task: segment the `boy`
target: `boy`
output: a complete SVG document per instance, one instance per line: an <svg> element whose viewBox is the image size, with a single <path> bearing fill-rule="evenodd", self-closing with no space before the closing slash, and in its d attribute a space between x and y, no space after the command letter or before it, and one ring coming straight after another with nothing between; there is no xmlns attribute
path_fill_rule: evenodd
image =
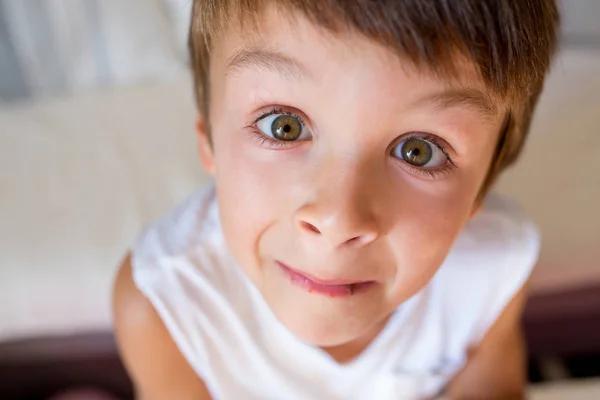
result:
<svg viewBox="0 0 600 400"><path fill-rule="evenodd" d="M523 288L538 255L536 230L512 205L486 194L497 175L519 155L555 47L558 13L554 1L462 0L308 0L248 1L196 0L189 34L199 112L198 132L203 165L214 177L214 186L200 192L142 234L123 264L116 281L114 297L116 332L123 357L141 399L419 399L445 395L458 399L522 398L524 389L524 354L519 322L524 300Z"/></svg>

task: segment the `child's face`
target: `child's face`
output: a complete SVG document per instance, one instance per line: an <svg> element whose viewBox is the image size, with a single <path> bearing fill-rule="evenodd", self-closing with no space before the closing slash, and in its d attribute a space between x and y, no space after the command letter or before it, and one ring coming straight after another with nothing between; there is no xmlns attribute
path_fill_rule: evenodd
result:
<svg viewBox="0 0 600 400"><path fill-rule="evenodd" d="M259 22L260 35L252 35L231 29L217 42L211 56L210 119L213 150L202 140L205 165L214 171L223 229L233 255L262 294L278 319L301 338L320 346L332 346L359 339L375 328L396 308L425 285L441 265L459 232L474 213L476 197L487 172L503 118L487 100L476 76L465 66L461 84L444 82L415 69L384 48L359 36L332 36L298 15L280 14L270 9Z"/></svg>

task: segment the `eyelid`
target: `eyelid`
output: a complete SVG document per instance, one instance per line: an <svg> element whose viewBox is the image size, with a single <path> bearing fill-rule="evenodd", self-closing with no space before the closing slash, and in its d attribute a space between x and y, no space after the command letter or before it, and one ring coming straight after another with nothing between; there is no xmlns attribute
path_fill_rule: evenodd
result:
<svg viewBox="0 0 600 400"><path fill-rule="evenodd" d="M298 118L303 125L312 133L312 131L307 123L307 119L303 113L298 110L294 109L290 107L280 106L271 106L273 107L268 107L259 112L260 115L249 125L253 126L261 120L271 115L277 114L288 115Z"/></svg>
<svg viewBox="0 0 600 400"><path fill-rule="evenodd" d="M453 168L455 168L453 164L448 163L441 167L435 169L419 168L401 160L398 160L403 163L403 168L410 170L412 174L434 180L444 177L451 173Z"/></svg>

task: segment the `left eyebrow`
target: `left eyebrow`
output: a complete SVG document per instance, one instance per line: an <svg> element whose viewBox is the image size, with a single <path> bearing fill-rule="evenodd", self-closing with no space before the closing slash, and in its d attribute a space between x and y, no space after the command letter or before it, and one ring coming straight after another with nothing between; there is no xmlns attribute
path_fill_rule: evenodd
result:
<svg viewBox="0 0 600 400"><path fill-rule="evenodd" d="M452 108L461 108L471 110L482 116L485 120L494 120L498 115L498 104L491 96L477 89L464 88L458 89L451 89L431 95L425 97L415 102L415 106L419 106L425 104L430 104L440 110L444 110Z"/></svg>
<svg viewBox="0 0 600 400"><path fill-rule="evenodd" d="M233 74L243 69L269 70L289 78L296 80L309 75L307 69L297 60L283 53L263 48L256 48L252 49L242 49L229 58L227 63L226 70L227 75Z"/></svg>

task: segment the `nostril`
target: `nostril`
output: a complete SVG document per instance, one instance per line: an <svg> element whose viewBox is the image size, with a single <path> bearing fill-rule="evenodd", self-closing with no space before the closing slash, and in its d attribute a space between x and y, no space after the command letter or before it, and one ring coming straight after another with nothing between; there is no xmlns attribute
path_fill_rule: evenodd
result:
<svg viewBox="0 0 600 400"><path fill-rule="evenodd" d="M301 226L305 229L309 231L314 233L319 234L321 233L319 229L315 226L305 221L301 221Z"/></svg>
<svg viewBox="0 0 600 400"><path fill-rule="evenodd" d="M376 236L368 234L363 234L365 235L361 235L353 237L346 241L346 244L351 245L365 245L374 241Z"/></svg>

